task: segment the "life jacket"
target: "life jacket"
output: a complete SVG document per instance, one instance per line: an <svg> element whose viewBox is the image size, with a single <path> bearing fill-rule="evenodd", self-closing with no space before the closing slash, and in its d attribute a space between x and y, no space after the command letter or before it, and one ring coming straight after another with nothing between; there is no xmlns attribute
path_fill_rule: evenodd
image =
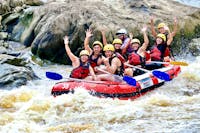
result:
<svg viewBox="0 0 200 133"><path fill-rule="evenodd" d="M132 52L128 57L129 63L132 65L141 65L144 60L143 59L140 55L135 52Z"/></svg>
<svg viewBox="0 0 200 133"><path fill-rule="evenodd" d="M117 52L115 52L115 54L119 59L122 63L126 62L125 58L119 53Z"/></svg>
<svg viewBox="0 0 200 133"><path fill-rule="evenodd" d="M153 61L162 61L164 57L165 52L167 47L167 44L166 43L162 43L164 44L154 45L150 51L151 59Z"/></svg>
<svg viewBox="0 0 200 133"><path fill-rule="evenodd" d="M70 75L71 78L83 79L87 77L89 74L89 68L90 64L88 63L85 64L87 65L83 65L83 64L80 60L80 66L72 70L71 74Z"/></svg>
<svg viewBox="0 0 200 133"><path fill-rule="evenodd" d="M146 52L145 53L145 60L148 61L151 59L150 53Z"/></svg>
<svg viewBox="0 0 200 133"><path fill-rule="evenodd" d="M102 57L101 53L100 56L99 54L97 58L93 59L92 60L92 56L95 54L93 53L92 53L89 58L89 61L92 68L96 67L97 65L98 67L98 59Z"/></svg>
<svg viewBox="0 0 200 133"><path fill-rule="evenodd" d="M122 76L124 71L124 66L123 63L121 62L121 66L119 67L116 70L114 73L115 74L120 76ZM111 63L114 58L119 58L115 55L110 58L109 58L109 63L111 65ZM120 60L121 61L121 60Z"/></svg>

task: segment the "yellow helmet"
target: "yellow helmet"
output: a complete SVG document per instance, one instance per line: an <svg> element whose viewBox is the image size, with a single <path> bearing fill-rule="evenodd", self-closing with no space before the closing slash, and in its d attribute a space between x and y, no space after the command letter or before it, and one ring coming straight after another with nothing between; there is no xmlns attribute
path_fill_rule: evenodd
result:
<svg viewBox="0 0 200 133"><path fill-rule="evenodd" d="M139 39L136 38L131 40L131 44L134 43L138 43L140 45L141 44Z"/></svg>
<svg viewBox="0 0 200 133"><path fill-rule="evenodd" d="M116 44L121 44L122 46L122 40L120 39L114 39L112 43L113 45Z"/></svg>
<svg viewBox="0 0 200 133"><path fill-rule="evenodd" d="M99 41L95 41L92 46L94 47L94 45L98 45L102 48L103 48L103 44Z"/></svg>
<svg viewBox="0 0 200 133"><path fill-rule="evenodd" d="M112 44L108 44L104 46L103 51L113 51L114 53L115 50L113 45Z"/></svg>
<svg viewBox="0 0 200 133"><path fill-rule="evenodd" d="M166 41L166 37L165 34L161 34L161 33L156 36L160 38L161 38L165 41Z"/></svg>
<svg viewBox="0 0 200 133"><path fill-rule="evenodd" d="M166 23L159 23L157 28L160 29L158 28L162 28L167 25L164 24Z"/></svg>
<svg viewBox="0 0 200 133"><path fill-rule="evenodd" d="M89 56L89 52L86 50L82 50L79 55L80 56L85 55Z"/></svg>

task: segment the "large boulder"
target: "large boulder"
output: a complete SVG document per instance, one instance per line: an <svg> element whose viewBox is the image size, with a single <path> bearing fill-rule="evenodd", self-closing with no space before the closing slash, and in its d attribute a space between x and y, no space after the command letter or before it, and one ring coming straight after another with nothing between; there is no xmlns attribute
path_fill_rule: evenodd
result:
<svg viewBox="0 0 200 133"><path fill-rule="evenodd" d="M194 34L199 34L199 31L195 32L195 29L198 29L200 21L200 9L183 5L177 2L173 1L152 0L146 1L145 0L137 1L117 0L113 1L91 0L65 0L67 1L59 0L54 0L46 3L42 6L29 8L26 10L20 15L13 15L18 16L5 23L5 20L10 17L3 17L2 23L5 25L13 25L9 29L12 38L24 44L24 45L32 47L32 52L42 58L61 63L70 64L69 58L66 55L63 42L63 36L68 35L70 39L70 46L72 51L76 54L83 48L83 43L85 36L85 30L90 27L94 30L94 34L91 40L90 44L95 40L102 40L100 32L101 28L106 29L106 37L110 43L115 37L115 32L120 28L126 28L129 32L133 32L135 36L140 37L139 31L143 24L149 24L150 16L152 15L156 17L155 25L162 21L166 22L171 28L173 24L173 18L177 17L179 24L179 30L176 41L181 43L181 37L194 37ZM180 43L176 44L177 49L179 51Z"/></svg>
<svg viewBox="0 0 200 133"><path fill-rule="evenodd" d="M11 89L15 87L18 87L24 85L29 81L38 78L33 71L31 67L28 66L26 61L24 59L15 57L13 56L2 54L0 54L0 71L1 69L0 78L0 89Z"/></svg>

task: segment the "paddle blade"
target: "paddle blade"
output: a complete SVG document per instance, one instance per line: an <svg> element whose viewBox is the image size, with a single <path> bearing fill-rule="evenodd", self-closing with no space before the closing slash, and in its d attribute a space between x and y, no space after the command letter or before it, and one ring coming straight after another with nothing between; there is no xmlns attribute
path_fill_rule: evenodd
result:
<svg viewBox="0 0 200 133"><path fill-rule="evenodd" d="M127 76L123 76L123 80L127 82L126 83L132 86L136 86L136 81L133 77Z"/></svg>
<svg viewBox="0 0 200 133"><path fill-rule="evenodd" d="M155 70L151 73L153 73L153 75L160 79L167 81L170 81L170 77L167 73Z"/></svg>
<svg viewBox="0 0 200 133"><path fill-rule="evenodd" d="M177 65L184 66L188 66L188 63L184 62L176 61L170 61L172 62L168 62L172 65Z"/></svg>
<svg viewBox="0 0 200 133"><path fill-rule="evenodd" d="M59 80L63 78L62 75L59 74L54 72L46 72L46 76L47 78L55 80Z"/></svg>

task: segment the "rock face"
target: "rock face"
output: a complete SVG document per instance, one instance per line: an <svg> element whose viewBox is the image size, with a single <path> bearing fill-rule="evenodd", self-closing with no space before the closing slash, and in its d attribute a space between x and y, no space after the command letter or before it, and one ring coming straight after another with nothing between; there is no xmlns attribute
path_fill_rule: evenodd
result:
<svg viewBox="0 0 200 133"><path fill-rule="evenodd" d="M31 68L32 67L27 66L27 62L24 60L23 59L12 56L7 55L3 54L0 54L0 71L1 69L0 78L0 89L10 89L14 87L18 87L22 85L24 85L30 80L37 79L38 77L36 76Z"/></svg>
<svg viewBox="0 0 200 133"><path fill-rule="evenodd" d="M155 25L164 20L171 28L173 24L173 18L177 17L179 25L179 33L176 35L179 37L184 34L185 36L193 34L196 28L200 26L200 9L186 6L174 1L160 0L143 0L139 1L121 0L111 0L107 1L97 0L53 0L47 2L42 6L25 8L20 12L16 12L12 14L3 15L2 24L4 26L3 30L9 32L11 37L7 39L10 39L21 42L26 46L32 46L32 52L42 58L61 63L70 64L69 59L65 53L63 41L63 36L67 34L70 38L70 46L73 53L78 54L81 48L83 48L83 43L85 36L85 30L89 27L93 29L94 36L91 39L91 43L96 40L102 41L100 30L106 30L106 36L109 43L115 38L115 32L120 28L126 28L129 32L133 32L136 37L140 36L139 31L143 24L149 24L150 18L151 15L155 16ZM199 34L200 32L194 33Z"/></svg>

